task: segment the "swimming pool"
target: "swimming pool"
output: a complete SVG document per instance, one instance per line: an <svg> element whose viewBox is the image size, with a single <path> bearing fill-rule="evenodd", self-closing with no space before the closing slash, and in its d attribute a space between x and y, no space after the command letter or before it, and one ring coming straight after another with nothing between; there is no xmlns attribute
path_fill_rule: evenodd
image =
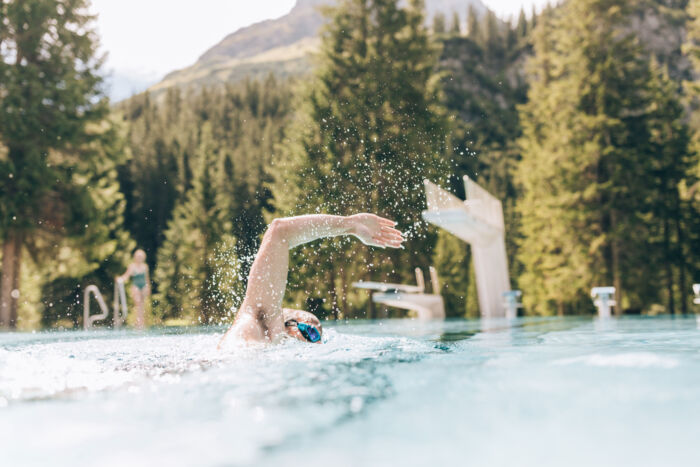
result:
<svg viewBox="0 0 700 467"><path fill-rule="evenodd" d="M326 325L326 345L310 345L291 341L275 347L214 349L223 329L81 332L0 334L0 457L6 466L41 465L184 465L201 466L250 465L417 466L428 465L521 466L700 466L700 453L695 444L700 436L700 332L695 318L639 317L602 321L580 318L525 318L510 322L451 321L432 323L404 320Z"/></svg>

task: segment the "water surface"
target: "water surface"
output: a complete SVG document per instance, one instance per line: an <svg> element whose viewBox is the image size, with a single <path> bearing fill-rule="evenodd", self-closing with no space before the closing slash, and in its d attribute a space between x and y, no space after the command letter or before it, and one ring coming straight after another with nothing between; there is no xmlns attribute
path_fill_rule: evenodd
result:
<svg viewBox="0 0 700 467"><path fill-rule="evenodd" d="M580 318L529 318L508 322L452 321L435 323L401 320L326 325L325 345L311 345L293 341L277 346L215 348L224 329L73 332L0 335L0 435L3 465L135 465L316 465L322 463L337 466L431 465L518 466L698 466L700 458L696 443L700 435L700 332L695 318L636 318L602 321Z"/></svg>

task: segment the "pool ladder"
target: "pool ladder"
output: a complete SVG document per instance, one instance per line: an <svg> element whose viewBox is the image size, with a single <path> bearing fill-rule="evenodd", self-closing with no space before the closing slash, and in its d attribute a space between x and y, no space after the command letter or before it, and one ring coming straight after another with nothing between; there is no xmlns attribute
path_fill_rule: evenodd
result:
<svg viewBox="0 0 700 467"><path fill-rule="evenodd" d="M109 310L103 297L97 286L93 285L89 285L85 290L84 295L84 310L83 325L85 330L92 329L95 321L106 319L109 313ZM113 324L114 328L118 328L125 322L127 314L127 303L124 282L121 280L116 280L114 287L113 318ZM101 309L101 313L92 315L90 313L90 299L93 295Z"/></svg>

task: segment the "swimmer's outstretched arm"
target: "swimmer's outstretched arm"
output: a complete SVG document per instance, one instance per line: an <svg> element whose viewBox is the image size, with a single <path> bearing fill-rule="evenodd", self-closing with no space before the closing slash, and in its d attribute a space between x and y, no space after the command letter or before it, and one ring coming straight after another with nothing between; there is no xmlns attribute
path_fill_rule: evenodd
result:
<svg viewBox="0 0 700 467"><path fill-rule="evenodd" d="M396 222L371 214L358 214L348 217L320 214L276 219L271 223L263 237L262 243L250 271L246 295L235 322L227 334L237 327L241 338L248 340L269 340L285 333L282 312L282 303L286 287L289 260L288 253L289 249L320 238L344 235L353 235L369 246L400 248L403 239L400 232L394 228Z"/></svg>

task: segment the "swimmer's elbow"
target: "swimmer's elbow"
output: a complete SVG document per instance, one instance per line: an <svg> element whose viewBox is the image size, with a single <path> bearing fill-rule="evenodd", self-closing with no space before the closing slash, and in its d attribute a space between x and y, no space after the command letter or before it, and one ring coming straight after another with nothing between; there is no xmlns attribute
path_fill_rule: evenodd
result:
<svg viewBox="0 0 700 467"><path fill-rule="evenodd" d="M276 218L269 225L267 230L264 235L264 240L267 239L270 241L281 242L288 242L290 231L289 224L286 219L282 218Z"/></svg>

